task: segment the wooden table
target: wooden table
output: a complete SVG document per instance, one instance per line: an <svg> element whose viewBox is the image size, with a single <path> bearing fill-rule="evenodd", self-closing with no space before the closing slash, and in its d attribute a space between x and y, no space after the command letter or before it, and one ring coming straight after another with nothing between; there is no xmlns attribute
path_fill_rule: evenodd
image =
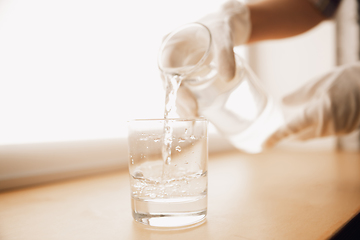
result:
<svg viewBox="0 0 360 240"><path fill-rule="evenodd" d="M207 221L198 227L169 231L161 231L149 229L133 221L130 208L130 195L128 174L126 170L90 177L75 179L0 193L0 240L79 240L160 239L190 239L262 239L325 239L331 236L360 211L360 154L354 153L320 152L305 152L285 150L276 150L256 155L248 155L234 152L212 155L209 162L209 193Z"/></svg>

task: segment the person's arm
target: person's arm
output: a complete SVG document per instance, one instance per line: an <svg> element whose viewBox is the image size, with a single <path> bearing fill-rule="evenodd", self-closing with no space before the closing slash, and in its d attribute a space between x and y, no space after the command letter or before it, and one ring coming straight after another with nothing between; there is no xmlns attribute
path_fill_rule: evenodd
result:
<svg viewBox="0 0 360 240"><path fill-rule="evenodd" d="M248 40L248 43L264 40L277 39L289 37L297 35L307 31L326 19L315 7L312 3L307 0L263 0L254 3L250 3L247 5L250 11L250 17L252 26L251 29L251 34Z"/></svg>

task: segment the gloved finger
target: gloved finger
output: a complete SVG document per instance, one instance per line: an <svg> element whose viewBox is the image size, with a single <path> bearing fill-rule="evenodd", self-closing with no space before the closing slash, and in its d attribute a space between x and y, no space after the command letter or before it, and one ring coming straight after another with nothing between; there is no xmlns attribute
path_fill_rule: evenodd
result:
<svg viewBox="0 0 360 240"><path fill-rule="evenodd" d="M331 75L332 74L331 72L311 80L295 91L289 94L283 98L282 102L286 105L300 105L305 103L313 99L318 96L318 95L324 91L324 86Z"/></svg>
<svg viewBox="0 0 360 240"><path fill-rule="evenodd" d="M226 82L231 80L234 78L236 69L235 57L233 48L233 44L231 40L231 36L225 36L227 37L221 36L224 38L219 39L220 36L215 36L214 38L215 58L216 63L218 72L221 79ZM223 33L226 34L232 34L229 32L227 33Z"/></svg>
<svg viewBox="0 0 360 240"><path fill-rule="evenodd" d="M317 137L316 132L316 125L313 125L313 126L306 128L302 130L298 133L295 136L294 134L294 139L302 141L304 141L315 138Z"/></svg>
<svg viewBox="0 0 360 240"><path fill-rule="evenodd" d="M318 123L318 104L314 104L308 106L284 125L282 126L271 135L268 138L265 142L264 145L265 148L269 148L275 145L282 140L291 136L294 136L304 134L309 128L313 128L315 133L316 126Z"/></svg>
<svg viewBox="0 0 360 240"><path fill-rule="evenodd" d="M183 102L179 101L177 101L176 104L176 111L179 116L179 117L184 118L191 118L198 117L198 113L197 108L195 105L196 104L184 104Z"/></svg>
<svg viewBox="0 0 360 240"><path fill-rule="evenodd" d="M177 107L176 111L180 118L195 118L199 117L197 113L198 112L195 112L188 108L183 106L184 105L177 105Z"/></svg>
<svg viewBox="0 0 360 240"><path fill-rule="evenodd" d="M225 16L231 16L231 18L227 25L232 29L230 31L232 36L230 36L234 45L234 46L238 46L247 42L250 36L251 31L250 12L248 8L244 4L237 0L228 0L222 5L221 10Z"/></svg>
<svg viewBox="0 0 360 240"><path fill-rule="evenodd" d="M236 66L234 52L233 48L234 48L233 38L231 29L228 28L231 26L228 26L214 22L214 18L216 21L216 16L210 14L199 20L198 22L203 24L206 26L211 26L210 30L212 38L213 46L213 55L218 72L221 79L226 82L231 80L234 78L236 69L235 66Z"/></svg>
<svg viewBox="0 0 360 240"><path fill-rule="evenodd" d="M197 102L195 98L191 92L186 87L182 86L178 89L176 104L177 109L176 109L179 116L182 117L186 118L191 117L198 117L198 107Z"/></svg>

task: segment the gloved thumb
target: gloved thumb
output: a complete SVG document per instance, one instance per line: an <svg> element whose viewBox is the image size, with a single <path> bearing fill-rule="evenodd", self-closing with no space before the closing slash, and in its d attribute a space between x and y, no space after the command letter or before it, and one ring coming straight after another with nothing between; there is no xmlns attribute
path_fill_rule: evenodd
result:
<svg viewBox="0 0 360 240"><path fill-rule="evenodd" d="M315 134L316 128L316 124L319 118L318 109L319 108L318 104L312 104L305 108L277 130L271 135L268 138L263 145L264 145L264 148L269 148L275 145L282 140L288 137L293 136L299 136L299 138L304 140L310 138L308 133Z"/></svg>

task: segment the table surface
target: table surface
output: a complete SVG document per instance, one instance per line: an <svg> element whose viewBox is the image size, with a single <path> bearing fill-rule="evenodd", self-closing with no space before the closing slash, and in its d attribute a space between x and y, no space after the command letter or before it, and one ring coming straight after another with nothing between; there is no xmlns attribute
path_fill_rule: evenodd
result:
<svg viewBox="0 0 360 240"><path fill-rule="evenodd" d="M134 222L131 215L129 179L127 170L100 175L69 180L0 193L0 239L5 240L22 239L33 240L64 240L99 239L103 240L136 239L217 239L325 239L332 235L360 211L360 153L322 152L310 152L275 150L256 155L250 155L234 152L211 155L209 163L209 192L207 221L196 227L173 230L155 230Z"/></svg>

